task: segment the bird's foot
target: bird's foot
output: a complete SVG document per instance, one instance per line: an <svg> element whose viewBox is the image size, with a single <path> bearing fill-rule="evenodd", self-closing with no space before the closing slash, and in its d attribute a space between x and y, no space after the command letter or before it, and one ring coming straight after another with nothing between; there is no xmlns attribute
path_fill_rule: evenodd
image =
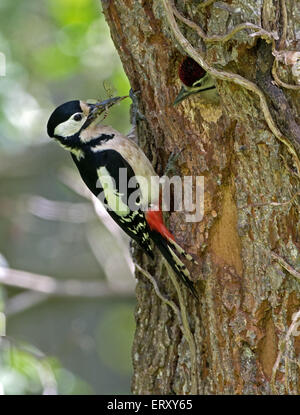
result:
<svg viewBox="0 0 300 415"><path fill-rule="evenodd" d="M129 92L129 97L130 97L132 101L131 110L131 124L135 127L137 123L138 120L145 120L145 116L140 112L139 107L139 100L137 96L139 93L140 95L140 91L133 92L133 91L132 87Z"/></svg>

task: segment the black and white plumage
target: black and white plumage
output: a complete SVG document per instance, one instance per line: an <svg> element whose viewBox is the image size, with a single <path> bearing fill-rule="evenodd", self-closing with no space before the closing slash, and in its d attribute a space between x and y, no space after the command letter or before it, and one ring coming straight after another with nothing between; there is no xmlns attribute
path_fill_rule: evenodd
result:
<svg viewBox="0 0 300 415"><path fill-rule="evenodd" d="M180 256L193 261L193 258L178 245L173 236L164 225L160 204L159 186L158 181L152 181L150 177L157 176L149 160L136 143L109 126L99 125L99 116L114 104L120 101L126 97L115 97L99 103L93 104L77 100L68 102L56 108L49 119L47 127L48 135L58 141L60 145L69 151L76 165L83 180L92 193L100 199L113 219L131 238L135 240L153 260L154 256L151 241L157 246L178 277L191 291L196 298L197 296L195 288L190 279L189 271L181 260Z"/></svg>

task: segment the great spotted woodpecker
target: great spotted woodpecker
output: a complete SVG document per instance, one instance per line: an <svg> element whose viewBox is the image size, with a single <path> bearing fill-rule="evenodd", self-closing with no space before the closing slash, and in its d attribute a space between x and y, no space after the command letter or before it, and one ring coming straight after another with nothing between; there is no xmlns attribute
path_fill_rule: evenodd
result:
<svg viewBox="0 0 300 415"><path fill-rule="evenodd" d="M189 288L193 295L197 298L197 292L190 278L190 274L180 257L195 262L192 257L184 251L164 224L161 206L161 199L159 189L159 183L150 177L157 177L151 163L135 142L109 126L101 125L99 119L109 108L127 97L115 97L102 102L93 103L77 100L67 102L56 108L50 117L47 126L48 135L56 140L64 148L70 152L83 180L92 193L98 197L104 204L109 214L120 227L143 248L143 249L153 260L154 256L151 241L156 245L181 281Z"/></svg>
<svg viewBox="0 0 300 415"><path fill-rule="evenodd" d="M182 87L174 102L174 106L191 95L200 92L208 91L213 90L213 94L207 95L204 99L208 99L215 98L216 92L216 88L214 80L197 62L190 57L185 57L181 63L178 70L178 75L182 83Z"/></svg>

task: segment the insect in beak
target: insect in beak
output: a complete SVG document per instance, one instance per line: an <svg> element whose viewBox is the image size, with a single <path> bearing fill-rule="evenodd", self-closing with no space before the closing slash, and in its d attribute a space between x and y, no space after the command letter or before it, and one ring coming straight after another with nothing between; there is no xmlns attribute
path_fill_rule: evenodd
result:
<svg viewBox="0 0 300 415"><path fill-rule="evenodd" d="M104 113L104 117L103 120L108 114L108 112L109 108L127 98L129 96L124 96L120 97L115 97L99 102L94 103L90 103L86 102L90 110L89 113L87 120L88 122L92 122L98 118L98 117Z"/></svg>

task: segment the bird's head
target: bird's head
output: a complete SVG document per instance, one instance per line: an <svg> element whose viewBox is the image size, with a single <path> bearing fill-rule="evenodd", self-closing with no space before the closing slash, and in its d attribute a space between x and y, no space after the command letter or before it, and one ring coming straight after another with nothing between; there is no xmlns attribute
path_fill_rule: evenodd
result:
<svg viewBox="0 0 300 415"><path fill-rule="evenodd" d="M126 96L122 97L114 97L101 102L93 102L78 100L69 101L57 107L50 116L47 126L47 131L49 136L58 140L62 145L66 145L80 141L80 135L83 130L85 130L93 124L99 122L99 118L111 107L125 98Z"/></svg>
<svg viewBox="0 0 300 415"><path fill-rule="evenodd" d="M192 94L209 90L213 90L216 88L214 80L196 61L189 57L185 57L181 63L178 70L178 75L182 83L182 87L174 102L174 106Z"/></svg>

